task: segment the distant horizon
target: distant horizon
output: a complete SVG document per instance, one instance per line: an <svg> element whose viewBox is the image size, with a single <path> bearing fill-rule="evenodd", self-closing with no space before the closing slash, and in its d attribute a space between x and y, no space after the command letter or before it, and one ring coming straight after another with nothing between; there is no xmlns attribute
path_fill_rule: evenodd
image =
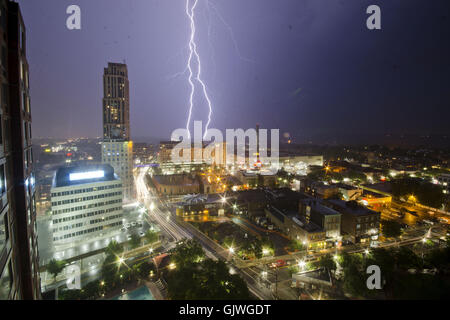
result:
<svg viewBox="0 0 450 320"><path fill-rule="evenodd" d="M409 147L428 146L435 148L450 148L450 135L446 134L432 134L428 135L414 134L360 134L355 136L354 134L323 134L300 138L292 137L292 145L329 145L333 146L346 145L360 146L365 145L396 145ZM162 141L170 141L170 137L138 136L132 136L132 141L136 143L158 143ZM102 140L102 136L92 137L83 137L34 137L33 140L57 140L80 139L95 139ZM280 136L281 144L288 145L286 139Z"/></svg>

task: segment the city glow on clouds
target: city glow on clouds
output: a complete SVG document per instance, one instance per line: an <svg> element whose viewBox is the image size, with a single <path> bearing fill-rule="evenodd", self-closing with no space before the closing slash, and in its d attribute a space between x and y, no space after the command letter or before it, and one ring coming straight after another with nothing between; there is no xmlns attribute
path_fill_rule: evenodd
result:
<svg viewBox="0 0 450 320"><path fill-rule="evenodd" d="M82 172L72 173L69 175L69 179L70 181L74 181L90 179L100 178L104 177L104 171L102 170L97 170L99 171Z"/></svg>

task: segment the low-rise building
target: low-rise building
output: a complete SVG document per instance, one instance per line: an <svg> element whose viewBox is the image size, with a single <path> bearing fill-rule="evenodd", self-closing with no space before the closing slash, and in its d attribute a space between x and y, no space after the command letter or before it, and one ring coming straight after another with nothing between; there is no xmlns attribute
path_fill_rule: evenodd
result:
<svg viewBox="0 0 450 320"><path fill-rule="evenodd" d="M160 195L169 196L181 195L190 194L196 194L200 193L200 184L198 180L194 177L190 175L184 174L175 174L173 175L155 175L151 177L152 182L155 187L157 191Z"/></svg>
<svg viewBox="0 0 450 320"><path fill-rule="evenodd" d="M337 211L330 208L322 204L319 199L313 199L309 198L300 201L299 206L299 212L301 216L305 219L307 223L312 222L319 226L324 230L326 234L326 238L333 242L334 242L340 237L341 231L341 214Z"/></svg>
<svg viewBox="0 0 450 320"><path fill-rule="evenodd" d="M378 238L380 226L380 213L369 209L364 206L360 205L355 201L347 201L332 199L328 199L327 203L331 208L341 213L342 215L341 222L341 230L343 234L348 236L353 243L359 243L370 242L371 240L376 241Z"/></svg>
<svg viewBox="0 0 450 320"><path fill-rule="evenodd" d="M251 188L256 187L274 187L277 182L277 176L271 172L268 171L266 172L262 170L241 170L236 173L236 177L239 179L242 184L246 186Z"/></svg>
<svg viewBox="0 0 450 320"><path fill-rule="evenodd" d="M323 199L327 199L336 196L340 191L338 186L334 184L326 184L322 182L318 182L305 180L306 183L305 187L305 191L315 197L318 197Z"/></svg>
<svg viewBox="0 0 450 320"><path fill-rule="evenodd" d="M380 209L383 207L389 206L392 200L392 196L387 195L366 190L365 189L363 193L360 197L361 202L365 205L370 207L376 210Z"/></svg>
<svg viewBox="0 0 450 320"><path fill-rule="evenodd" d="M317 249L324 248L327 246L325 230L313 222L307 222L305 217L299 215L297 211L286 211L284 212L272 206L265 209L266 217L270 219L273 224L291 239L299 241L307 245L309 249Z"/></svg>
<svg viewBox="0 0 450 320"><path fill-rule="evenodd" d="M345 201L356 200L363 194L363 189L358 187L359 186L354 186L342 183L336 184L337 188L338 186L338 190L342 195L342 196Z"/></svg>
<svg viewBox="0 0 450 320"><path fill-rule="evenodd" d="M224 215L225 211L225 207L228 207L228 205L222 201L222 197L218 194L201 194L197 195L193 195L185 196L181 201L176 204L176 214L183 217L198 215L205 215L220 216Z"/></svg>

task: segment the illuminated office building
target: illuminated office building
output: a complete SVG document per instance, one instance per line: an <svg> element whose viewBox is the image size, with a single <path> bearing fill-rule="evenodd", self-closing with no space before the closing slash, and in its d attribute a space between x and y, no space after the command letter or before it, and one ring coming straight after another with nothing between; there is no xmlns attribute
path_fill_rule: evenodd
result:
<svg viewBox="0 0 450 320"><path fill-rule="evenodd" d="M82 241L86 241L103 235L108 232L121 228L123 215L122 206L122 184L119 178L114 174L114 170L111 166L105 164L101 165L95 165L64 167L60 168L56 171L51 191L53 243L57 245Z"/></svg>

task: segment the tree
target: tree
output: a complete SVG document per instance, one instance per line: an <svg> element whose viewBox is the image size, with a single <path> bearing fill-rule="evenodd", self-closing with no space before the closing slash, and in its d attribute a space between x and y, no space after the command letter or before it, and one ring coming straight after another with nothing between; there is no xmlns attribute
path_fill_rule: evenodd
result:
<svg viewBox="0 0 450 320"><path fill-rule="evenodd" d="M381 224L382 228L382 232L386 238L394 238L399 237L402 233L401 224L395 221L389 220L382 220Z"/></svg>
<svg viewBox="0 0 450 320"><path fill-rule="evenodd" d="M134 249L140 246L141 242L141 241L140 237L136 234L132 234L129 243L132 249Z"/></svg>
<svg viewBox="0 0 450 320"><path fill-rule="evenodd" d="M198 263L189 262L181 267L171 271L168 276L168 294L171 299L182 300L211 300L250 299L249 291L245 282L238 274L231 275L226 264L222 261L215 261L211 259L206 259Z"/></svg>
<svg viewBox="0 0 450 320"><path fill-rule="evenodd" d="M121 243L120 245L117 241L113 240L114 241L111 241L105 249L106 254L117 255L123 252L123 247Z"/></svg>
<svg viewBox="0 0 450 320"><path fill-rule="evenodd" d="M299 241L294 239L290 241L288 246L291 251L299 251L304 250L306 249L304 245Z"/></svg>
<svg viewBox="0 0 450 320"><path fill-rule="evenodd" d="M424 205L436 208L440 208L445 200L445 195L442 191L442 187L433 184L428 182L422 181L422 179L414 178L404 178L402 179L396 179L391 182L392 188L392 192L395 197L404 197L408 198L412 195L416 197L419 202Z"/></svg>
<svg viewBox="0 0 450 320"><path fill-rule="evenodd" d="M149 229L146 233L145 235L145 239L146 239L148 243L152 243L158 241L159 239L158 233Z"/></svg>
<svg viewBox="0 0 450 320"><path fill-rule="evenodd" d="M176 264L177 268L185 265L186 264L201 261L205 256L205 255L201 246L196 240L191 239L177 244L177 245L172 251L172 261Z"/></svg>
<svg viewBox="0 0 450 320"><path fill-rule="evenodd" d="M326 254L326 255L320 257L319 261L318 262L318 267L321 267L326 269L330 271L336 270L336 263L333 258L330 254Z"/></svg>
<svg viewBox="0 0 450 320"><path fill-rule="evenodd" d="M61 273L64 270L66 263L65 261L59 261L55 259L51 259L53 260L50 260L47 266L47 271L53 276L53 280L56 281L56 279L57 275Z"/></svg>

